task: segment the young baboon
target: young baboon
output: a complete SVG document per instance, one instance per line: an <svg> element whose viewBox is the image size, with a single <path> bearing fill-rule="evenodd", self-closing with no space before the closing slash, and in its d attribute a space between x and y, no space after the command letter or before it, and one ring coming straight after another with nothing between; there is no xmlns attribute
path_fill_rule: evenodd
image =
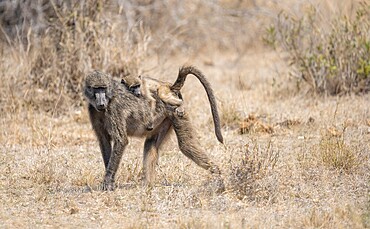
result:
<svg viewBox="0 0 370 229"><path fill-rule="evenodd" d="M153 111L153 114L156 104L156 100L153 98L152 93L157 93L158 97L165 103L172 106L176 107L175 111L179 117L184 116L184 107L182 106L183 102L175 93L170 90L171 84L164 82L148 77L144 77L140 76L136 77L129 75L127 75L122 78L121 83L123 83L128 89L130 91L137 96L143 96L147 98L150 102L150 106ZM147 129L152 131L153 127L153 121L154 117L152 113L148 118L148 120L144 120Z"/></svg>
<svg viewBox="0 0 370 229"><path fill-rule="evenodd" d="M105 168L105 175L102 187L106 190L112 190L114 187L114 179L123 153L128 143L128 136L146 137L144 145L144 154L143 165L146 183L151 184L154 182L155 174L155 169L158 159L158 150L168 134L170 129L174 128L177 137L180 150L189 158L201 167L208 170L214 174L220 174L219 168L208 157L201 148L196 136L192 128L191 123L187 114L182 117L178 117L175 113L172 106L168 106L160 99L158 95L152 94L156 101L155 118L153 121L153 131L147 131L142 118L149 115L153 110L148 107L150 101L144 97L138 97L129 92L125 86L114 80L108 75L98 71L95 71L87 75L85 81L84 94L88 101L88 109L91 123L97 137L103 157ZM209 98L216 128L216 133L219 132L218 139L222 143L222 135L219 129L219 124L217 108L214 100L214 96L209 84L203 76L201 81L205 88ZM179 78L172 87L176 90L181 99L180 90L184 82L187 72L202 74L191 67L191 71L185 70L189 67L180 68ZM223 184L219 189L223 189Z"/></svg>

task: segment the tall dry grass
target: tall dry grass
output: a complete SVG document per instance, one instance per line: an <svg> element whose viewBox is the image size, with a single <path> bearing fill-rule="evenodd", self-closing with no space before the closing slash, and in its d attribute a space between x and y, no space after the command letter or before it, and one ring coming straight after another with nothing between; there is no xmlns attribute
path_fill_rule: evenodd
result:
<svg viewBox="0 0 370 229"><path fill-rule="evenodd" d="M0 66L5 92L12 95L10 101L6 98L2 98L2 109L18 109L26 105L36 110L65 112L72 107L80 106L82 101L81 91L82 81L86 73L94 69L105 71L118 77L122 74L137 74L149 71L159 65L158 61L164 61L179 52L192 53L209 50L213 47L220 49L243 52L252 39L248 29L257 26L251 23L245 23L252 17L258 18L257 13L260 7L255 4L239 4L232 2L209 2L199 1L185 2L177 0L167 1L113 1L104 0L82 1L2 1L0 6L1 40L2 61ZM149 67L145 62L154 61ZM234 36L235 32L244 36ZM213 34L223 34L217 37ZM183 63L178 63L178 67Z"/></svg>
<svg viewBox="0 0 370 229"><path fill-rule="evenodd" d="M45 14L37 15L44 18L48 23L42 31L34 31L32 24L28 27L27 34L20 34L12 38L12 33L2 35L6 37L7 43L2 43L3 57L3 69L7 63L16 65L7 67L3 72L5 81L11 89L11 93L15 95L11 102L15 108L25 105L30 105L33 109L45 111L52 111L56 106L58 111L66 111L70 107L80 106L82 101L81 88L84 75L93 69L100 69L114 73L129 72L137 72L138 63L146 54L150 36L145 33L141 24L127 31L125 27L118 27L118 22L113 22L111 18L105 16L102 7L104 1L88 1L70 6L56 5L50 0L48 10L53 12L52 16ZM19 3L20 8L27 6ZM22 28L28 25L21 23ZM15 88L19 86L17 94ZM17 24L13 30L17 30ZM14 17L23 15L15 15Z"/></svg>

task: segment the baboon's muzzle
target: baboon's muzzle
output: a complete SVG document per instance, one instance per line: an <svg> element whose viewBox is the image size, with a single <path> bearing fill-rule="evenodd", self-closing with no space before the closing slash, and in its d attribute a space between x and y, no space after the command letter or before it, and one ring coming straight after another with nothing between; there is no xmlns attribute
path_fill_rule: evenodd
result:
<svg viewBox="0 0 370 229"><path fill-rule="evenodd" d="M105 93L101 92L95 94L96 102L96 108L98 111L102 111L106 109L108 104L108 102L106 98Z"/></svg>

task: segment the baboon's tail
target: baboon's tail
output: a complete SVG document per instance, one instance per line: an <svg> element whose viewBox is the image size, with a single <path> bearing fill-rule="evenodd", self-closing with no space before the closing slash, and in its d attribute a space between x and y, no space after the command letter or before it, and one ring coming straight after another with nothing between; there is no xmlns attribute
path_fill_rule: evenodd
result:
<svg viewBox="0 0 370 229"><path fill-rule="evenodd" d="M201 71L192 66L184 66L180 68L177 80L175 82L171 87L171 90L175 92L176 93L178 93L183 86L185 82L186 78L188 74L192 74L196 76L203 86L204 87L208 97L210 103L215 129L215 133L217 138L219 142L223 143L223 137L221 131L220 120L217 108L216 100L211 86L210 84Z"/></svg>

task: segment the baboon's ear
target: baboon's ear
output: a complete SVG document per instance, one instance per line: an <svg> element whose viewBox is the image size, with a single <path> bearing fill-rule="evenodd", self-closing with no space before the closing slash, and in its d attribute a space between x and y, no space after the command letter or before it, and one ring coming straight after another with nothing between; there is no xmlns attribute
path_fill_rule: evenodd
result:
<svg viewBox="0 0 370 229"><path fill-rule="evenodd" d="M107 85L105 89L106 90L105 92L107 97L110 99L114 96L113 83L111 80Z"/></svg>
<svg viewBox="0 0 370 229"><path fill-rule="evenodd" d="M114 93L112 89L110 88L112 87L109 87L105 90L108 90L106 92L106 96L110 99L113 97Z"/></svg>

